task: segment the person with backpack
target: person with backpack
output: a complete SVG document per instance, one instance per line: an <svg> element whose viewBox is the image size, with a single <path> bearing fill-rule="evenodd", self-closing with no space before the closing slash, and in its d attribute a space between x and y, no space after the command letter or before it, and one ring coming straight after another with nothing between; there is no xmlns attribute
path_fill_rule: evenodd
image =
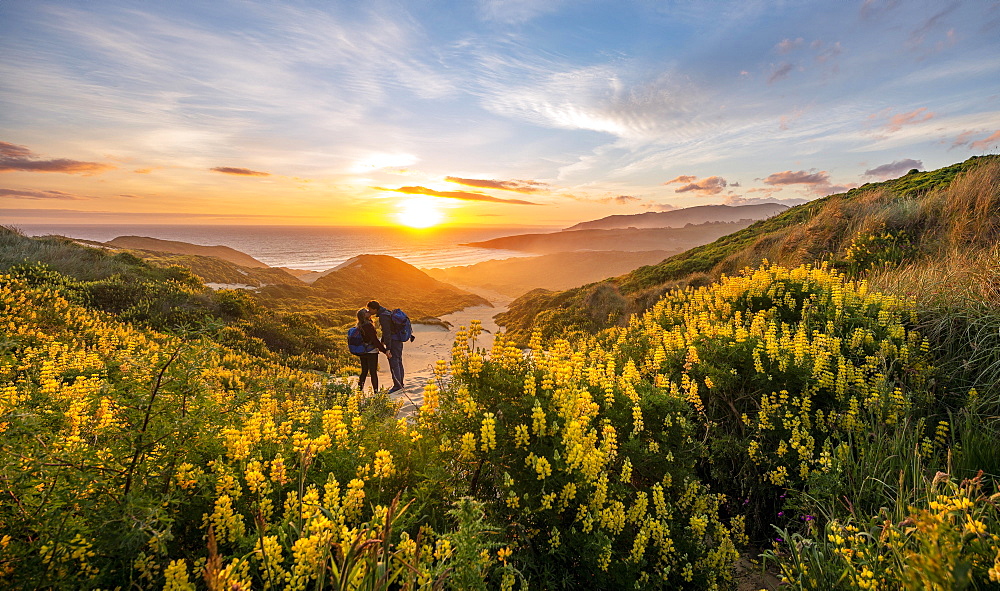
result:
<svg viewBox="0 0 1000 591"><path fill-rule="evenodd" d="M381 336L382 344L386 346L391 354L389 358L389 368L393 381L393 385L389 392L390 394L404 388L404 372L402 360L403 342L415 340L410 321L406 314L399 308L390 311L374 299L367 304L367 310L372 314L378 316L381 330Z"/></svg>
<svg viewBox="0 0 1000 591"><path fill-rule="evenodd" d="M366 377L370 375L371 384L374 392L378 392L379 387L377 370L378 362L378 352L380 351L386 354L390 361L391 367L393 355L379 339L368 308L360 308L357 313L358 324L348 330L348 346L351 353L359 356L361 364L361 372L358 386L359 390L363 390Z"/></svg>

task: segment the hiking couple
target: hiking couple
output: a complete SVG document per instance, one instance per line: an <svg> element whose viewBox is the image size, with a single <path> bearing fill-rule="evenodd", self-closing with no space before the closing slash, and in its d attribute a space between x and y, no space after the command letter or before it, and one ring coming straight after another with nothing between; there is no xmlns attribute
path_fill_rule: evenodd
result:
<svg viewBox="0 0 1000 591"><path fill-rule="evenodd" d="M378 351L386 354L393 383L388 393L393 393L403 388L404 371L402 361L403 342L414 340L410 320L403 311L397 308L391 311L383 306L375 299L357 311L357 326L348 330L348 343L350 352L359 356L361 363L361 371L358 388L363 390L366 377L370 376L373 391L378 392ZM382 337L378 338L372 317L378 317Z"/></svg>

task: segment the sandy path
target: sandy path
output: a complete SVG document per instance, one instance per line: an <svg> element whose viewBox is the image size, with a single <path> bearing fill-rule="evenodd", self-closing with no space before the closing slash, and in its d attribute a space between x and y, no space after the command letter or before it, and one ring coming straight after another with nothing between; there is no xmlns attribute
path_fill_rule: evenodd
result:
<svg viewBox="0 0 1000 591"><path fill-rule="evenodd" d="M468 291L473 291L489 300L495 306L474 306L441 317L440 319L452 325L450 329L438 326L413 324L414 341L404 345L403 358L405 385L403 389L392 394L393 399L402 400L403 404L398 416L407 416L414 413L422 402L424 387L428 380L433 379L433 368L439 359L450 360L451 352L456 332L462 327L468 327L475 318L481 321L484 331L478 340L477 346L489 349L492 345L492 337L499 330L492 316L506 310L511 299L495 292L486 292L463 287ZM390 387L392 382L385 356L380 354L379 359L379 379L381 387ZM350 384L357 385L357 376L348 379Z"/></svg>

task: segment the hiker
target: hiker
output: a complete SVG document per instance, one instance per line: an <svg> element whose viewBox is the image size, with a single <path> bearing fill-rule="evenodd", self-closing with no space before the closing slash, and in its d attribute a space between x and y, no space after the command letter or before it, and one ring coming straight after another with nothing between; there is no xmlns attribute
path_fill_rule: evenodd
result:
<svg viewBox="0 0 1000 591"><path fill-rule="evenodd" d="M370 375L373 392L377 393L379 388L377 371L378 365L378 352L380 351L386 354L391 366L393 355L378 338L369 310L365 308L360 308L357 313L358 322L357 327L361 334L365 347L363 353L357 353L361 363L361 371L358 388L363 391L366 376Z"/></svg>
<svg viewBox="0 0 1000 591"><path fill-rule="evenodd" d="M402 361L403 341L414 341L409 320L401 310L397 309L392 311L382 306L376 299L367 303L367 310L372 314L378 316L380 325L382 342L389 350L389 368L393 381L393 385L389 392L390 394L404 388L404 371ZM397 316L399 320L394 320L392 316Z"/></svg>

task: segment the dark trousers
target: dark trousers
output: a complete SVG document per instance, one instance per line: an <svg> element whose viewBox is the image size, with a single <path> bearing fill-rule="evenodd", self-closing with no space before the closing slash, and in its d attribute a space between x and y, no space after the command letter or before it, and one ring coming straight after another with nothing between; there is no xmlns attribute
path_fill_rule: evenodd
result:
<svg viewBox="0 0 1000 591"><path fill-rule="evenodd" d="M363 390L366 377L370 375L373 391L377 392L379 387L377 370L378 364L378 352L359 355L361 363L361 372L359 380L359 389Z"/></svg>
<svg viewBox="0 0 1000 591"><path fill-rule="evenodd" d="M388 343L388 347L392 355L388 363L393 382L393 387L402 387L404 382L404 372L402 360L403 346L403 342L393 339Z"/></svg>

